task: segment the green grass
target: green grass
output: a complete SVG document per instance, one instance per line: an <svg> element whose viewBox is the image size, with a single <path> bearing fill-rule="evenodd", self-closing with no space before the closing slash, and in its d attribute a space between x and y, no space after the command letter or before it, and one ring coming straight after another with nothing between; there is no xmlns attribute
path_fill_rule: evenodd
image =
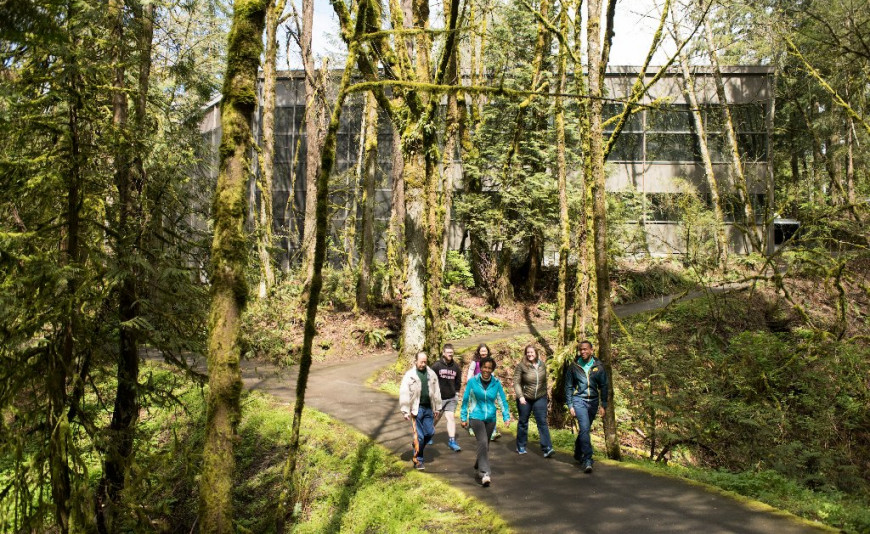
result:
<svg viewBox="0 0 870 534"><path fill-rule="evenodd" d="M293 522L289 531L302 533L345 532L510 532L506 524L489 508L432 477L409 470L406 464L355 430L317 411L307 409L304 413ZM196 478L202 441L204 402L200 390L191 388L179 394L187 409L160 410L152 412L142 426L154 436L140 460L151 467L146 469L148 481L136 488L152 487L146 502L141 508L149 509L147 520L156 530L190 531L196 514ZM284 486L283 473L290 433L292 407L278 405L272 398L256 391L244 395L237 450L237 479L234 491L237 527L240 532L274 533L276 504Z"/></svg>

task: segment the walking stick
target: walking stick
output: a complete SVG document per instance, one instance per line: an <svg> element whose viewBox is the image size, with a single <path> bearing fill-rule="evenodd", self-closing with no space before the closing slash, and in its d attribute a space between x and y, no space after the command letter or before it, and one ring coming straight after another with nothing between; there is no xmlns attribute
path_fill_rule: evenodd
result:
<svg viewBox="0 0 870 534"><path fill-rule="evenodd" d="M418 435L416 427L416 417L414 415L410 420L412 429L413 441L413 456L412 460L415 467L417 466L418 462L417 458L419 453L419 444Z"/></svg>

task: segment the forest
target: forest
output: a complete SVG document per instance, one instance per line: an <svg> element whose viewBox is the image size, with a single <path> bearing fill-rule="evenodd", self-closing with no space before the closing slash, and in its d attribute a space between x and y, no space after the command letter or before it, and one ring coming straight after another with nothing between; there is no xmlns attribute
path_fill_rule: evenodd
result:
<svg viewBox="0 0 870 534"><path fill-rule="evenodd" d="M424 477L362 429L309 399L321 369L384 356L391 362L359 383L397 397L400 378L422 350L434 362L447 341L456 344L458 362L469 365L473 340L489 343L514 412L513 370L529 342L540 348L551 385L548 419L557 451L570 453L574 430L561 387L581 340L591 340L608 379L607 411L593 429L596 459L685 481L780 510L812 527L868 533L870 522L870 4L860 0L647 0L329 0L0 0L0 532L522 532L505 506L431 473ZM287 399L242 377L256 367L293 385ZM638 59L630 66L614 63L614 52L630 49Z"/></svg>

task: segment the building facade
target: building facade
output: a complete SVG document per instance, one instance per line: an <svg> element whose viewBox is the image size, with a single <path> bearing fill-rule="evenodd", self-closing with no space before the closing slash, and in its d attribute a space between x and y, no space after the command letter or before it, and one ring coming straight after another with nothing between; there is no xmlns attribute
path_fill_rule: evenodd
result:
<svg viewBox="0 0 870 534"><path fill-rule="evenodd" d="M633 228L629 233L643 234L643 246L634 248L633 253L659 256L685 253L688 245L685 225L675 208L682 197L692 190L708 203L710 197L691 110L683 93L683 75L673 69L654 84L626 125L608 158L607 192L635 206L620 223ZM741 228L753 228L765 241L770 233L765 226L772 203L772 178L769 154L772 101L772 69L765 67L724 67L722 74L728 106L734 118L747 187L758 215L756 222L744 221L734 193L733 168L714 80L709 68L697 67L693 75L717 182L726 206L725 213L732 250L741 254L750 250ZM300 70L280 73L277 85L273 201L275 234L283 253L280 261L285 268L296 259L300 245L304 215L306 150L304 78ZM357 223L355 196L363 133L362 96L356 95L346 104L339 129L332 192L331 242L350 249L348 226ZM382 235L389 219L393 171L392 167L393 135L390 123L381 116L378 132L378 157L375 205L376 226ZM622 110L618 101L630 92L639 70L632 67L611 67L605 79L611 103L604 105L605 132L613 131L606 120ZM219 99L206 108L200 130L211 146L217 146L220 139ZM248 187L250 202L249 218L252 226L259 209L259 191L253 178ZM455 223L449 231L449 246L459 248L465 231ZM381 252L386 248L382 238L375 249ZM548 264L556 258L551 246L550 251ZM651 67L646 79L650 80L656 71ZM259 119L254 130L260 132Z"/></svg>

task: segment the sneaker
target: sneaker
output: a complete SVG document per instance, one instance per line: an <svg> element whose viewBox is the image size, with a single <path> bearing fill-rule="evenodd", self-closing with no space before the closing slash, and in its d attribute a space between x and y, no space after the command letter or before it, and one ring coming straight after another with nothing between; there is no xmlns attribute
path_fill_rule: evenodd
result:
<svg viewBox="0 0 870 534"><path fill-rule="evenodd" d="M426 443L427 447L429 445L433 445L433 439L430 438Z"/></svg>
<svg viewBox="0 0 870 534"><path fill-rule="evenodd" d="M551 447L544 451L543 452L543 457L545 458L549 458L553 456L555 452L555 450Z"/></svg>
<svg viewBox="0 0 870 534"><path fill-rule="evenodd" d="M421 460L417 460L415 463L415 468L420 471L426 470L425 469L424 462Z"/></svg>
<svg viewBox="0 0 870 534"><path fill-rule="evenodd" d="M493 441L497 440L498 439L503 435L496 429L492 434L490 440Z"/></svg>
<svg viewBox="0 0 870 534"><path fill-rule="evenodd" d="M490 475L486 474L481 478L481 483L483 487L487 487L490 485L491 481Z"/></svg>
<svg viewBox="0 0 870 534"><path fill-rule="evenodd" d="M587 460L585 463L584 468L584 473L588 474L592 473L593 469L593 464L591 460Z"/></svg>
<svg viewBox="0 0 870 534"><path fill-rule="evenodd" d="M527 454L527 450L523 447L517 447L516 452L520 455L522 455Z"/></svg>
<svg viewBox="0 0 870 534"><path fill-rule="evenodd" d="M460 446L456 443L455 439L449 439L447 443L448 447L454 452L458 452L462 450Z"/></svg>

